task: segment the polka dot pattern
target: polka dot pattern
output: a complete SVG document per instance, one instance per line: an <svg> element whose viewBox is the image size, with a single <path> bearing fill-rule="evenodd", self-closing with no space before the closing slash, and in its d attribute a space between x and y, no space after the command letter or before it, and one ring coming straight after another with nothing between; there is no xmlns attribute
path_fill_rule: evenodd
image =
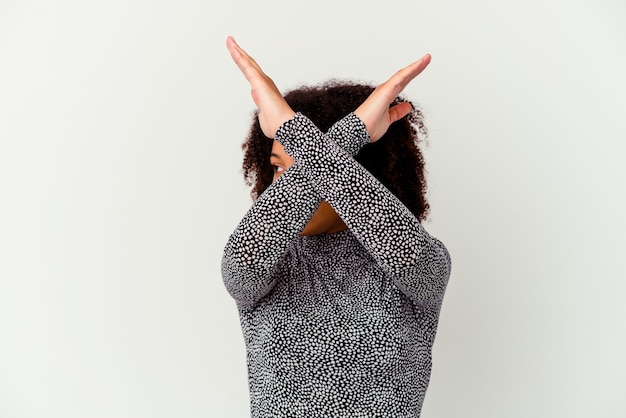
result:
<svg viewBox="0 0 626 418"><path fill-rule="evenodd" d="M251 412L253 417L419 417L431 370L431 353L443 297L450 273L450 257L444 245L425 231L419 222L401 202L354 160L353 155L370 140L363 124L354 114L348 115L324 134L300 112L278 130L276 138L296 162L261 195L231 235L224 251L222 274L227 289L237 303L247 352ZM348 226L347 230L331 235L299 236L302 230L323 199L328 201Z"/></svg>

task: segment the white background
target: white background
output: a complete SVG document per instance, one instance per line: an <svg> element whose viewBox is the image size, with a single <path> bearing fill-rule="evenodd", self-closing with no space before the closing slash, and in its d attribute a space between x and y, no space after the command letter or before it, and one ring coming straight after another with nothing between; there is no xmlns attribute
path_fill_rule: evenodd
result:
<svg viewBox="0 0 626 418"><path fill-rule="evenodd" d="M377 83L428 51L434 56L430 67L404 93L423 106L430 133L426 154L432 211L425 227L446 243L453 257L453 272L444 303L434 354L434 369L422 416L427 417L625 417L624 382L626 371L626 225L626 153L626 4L620 0L430 1L241 1L0 1L0 417L152 417L244 417L249 415L244 347L235 306L222 285L219 266L223 245L251 202L240 173L241 146L254 110L248 87L224 48L226 35L233 34L284 90L334 77Z"/></svg>

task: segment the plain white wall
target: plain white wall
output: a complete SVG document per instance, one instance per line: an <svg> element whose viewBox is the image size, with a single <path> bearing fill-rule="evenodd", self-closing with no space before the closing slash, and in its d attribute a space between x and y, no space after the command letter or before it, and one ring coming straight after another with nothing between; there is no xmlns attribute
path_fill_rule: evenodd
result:
<svg viewBox="0 0 626 418"><path fill-rule="evenodd" d="M448 245L453 257L453 272L442 312L434 354L434 369L422 416L427 417L624 417L626 412L623 400L626 344L625 191L626 5L618 0L589 0L336 2L179 1L117 0L104 2L0 0L0 417L248 417L245 353L235 306L223 288L219 268L223 244L251 202L240 175L241 146L253 109L248 87L223 47L226 35L233 34L284 90L334 77L377 83L428 51L433 55L432 66L404 92L423 105L430 133L427 157L432 213L426 227Z"/></svg>

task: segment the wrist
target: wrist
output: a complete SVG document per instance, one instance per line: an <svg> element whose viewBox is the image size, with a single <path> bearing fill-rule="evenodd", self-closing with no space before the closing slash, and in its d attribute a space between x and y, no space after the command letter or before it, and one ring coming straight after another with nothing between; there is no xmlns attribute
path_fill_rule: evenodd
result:
<svg viewBox="0 0 626 418"><path fill-rule="evenodd" d="M364 123L354 112L352 112L334 124L327 132L328 137L338 144L344 150L351 155L356 155L361 148L370 142L370 138Z"/></svg>
<svg viewBox="0 0 626 418"><path fill-rule="evenodd" d="M285 118L288 116L287 111L284 116L283 122L280 124L275 133L274 139L286 148L290 148L291 143L290 139L293 137L293 133L298 131L300 126L303 122L304 115L299 112L293 112L290 118Z"/></svg>

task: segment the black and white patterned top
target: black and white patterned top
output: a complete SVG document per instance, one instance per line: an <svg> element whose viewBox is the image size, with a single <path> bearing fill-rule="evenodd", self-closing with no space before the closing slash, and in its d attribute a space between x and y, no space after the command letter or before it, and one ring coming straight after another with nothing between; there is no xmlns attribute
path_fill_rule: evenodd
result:
<svg viewBox="0 0 626 418"><path fill-rule="evenodd" d="M431 352L443 297L450 272L450 256L441 242L428 234L408 209L352 157L369 139L365 126L354 114L348 115L324 134L306 117L299 113L281 126L275 137L296 161L257 200L231 235L224 252L222 274L227 289L237 303L247 352L252 417L419 417L431 371ZM299 236L322 200L327 200L350 229L334 234Z"/></svg>

